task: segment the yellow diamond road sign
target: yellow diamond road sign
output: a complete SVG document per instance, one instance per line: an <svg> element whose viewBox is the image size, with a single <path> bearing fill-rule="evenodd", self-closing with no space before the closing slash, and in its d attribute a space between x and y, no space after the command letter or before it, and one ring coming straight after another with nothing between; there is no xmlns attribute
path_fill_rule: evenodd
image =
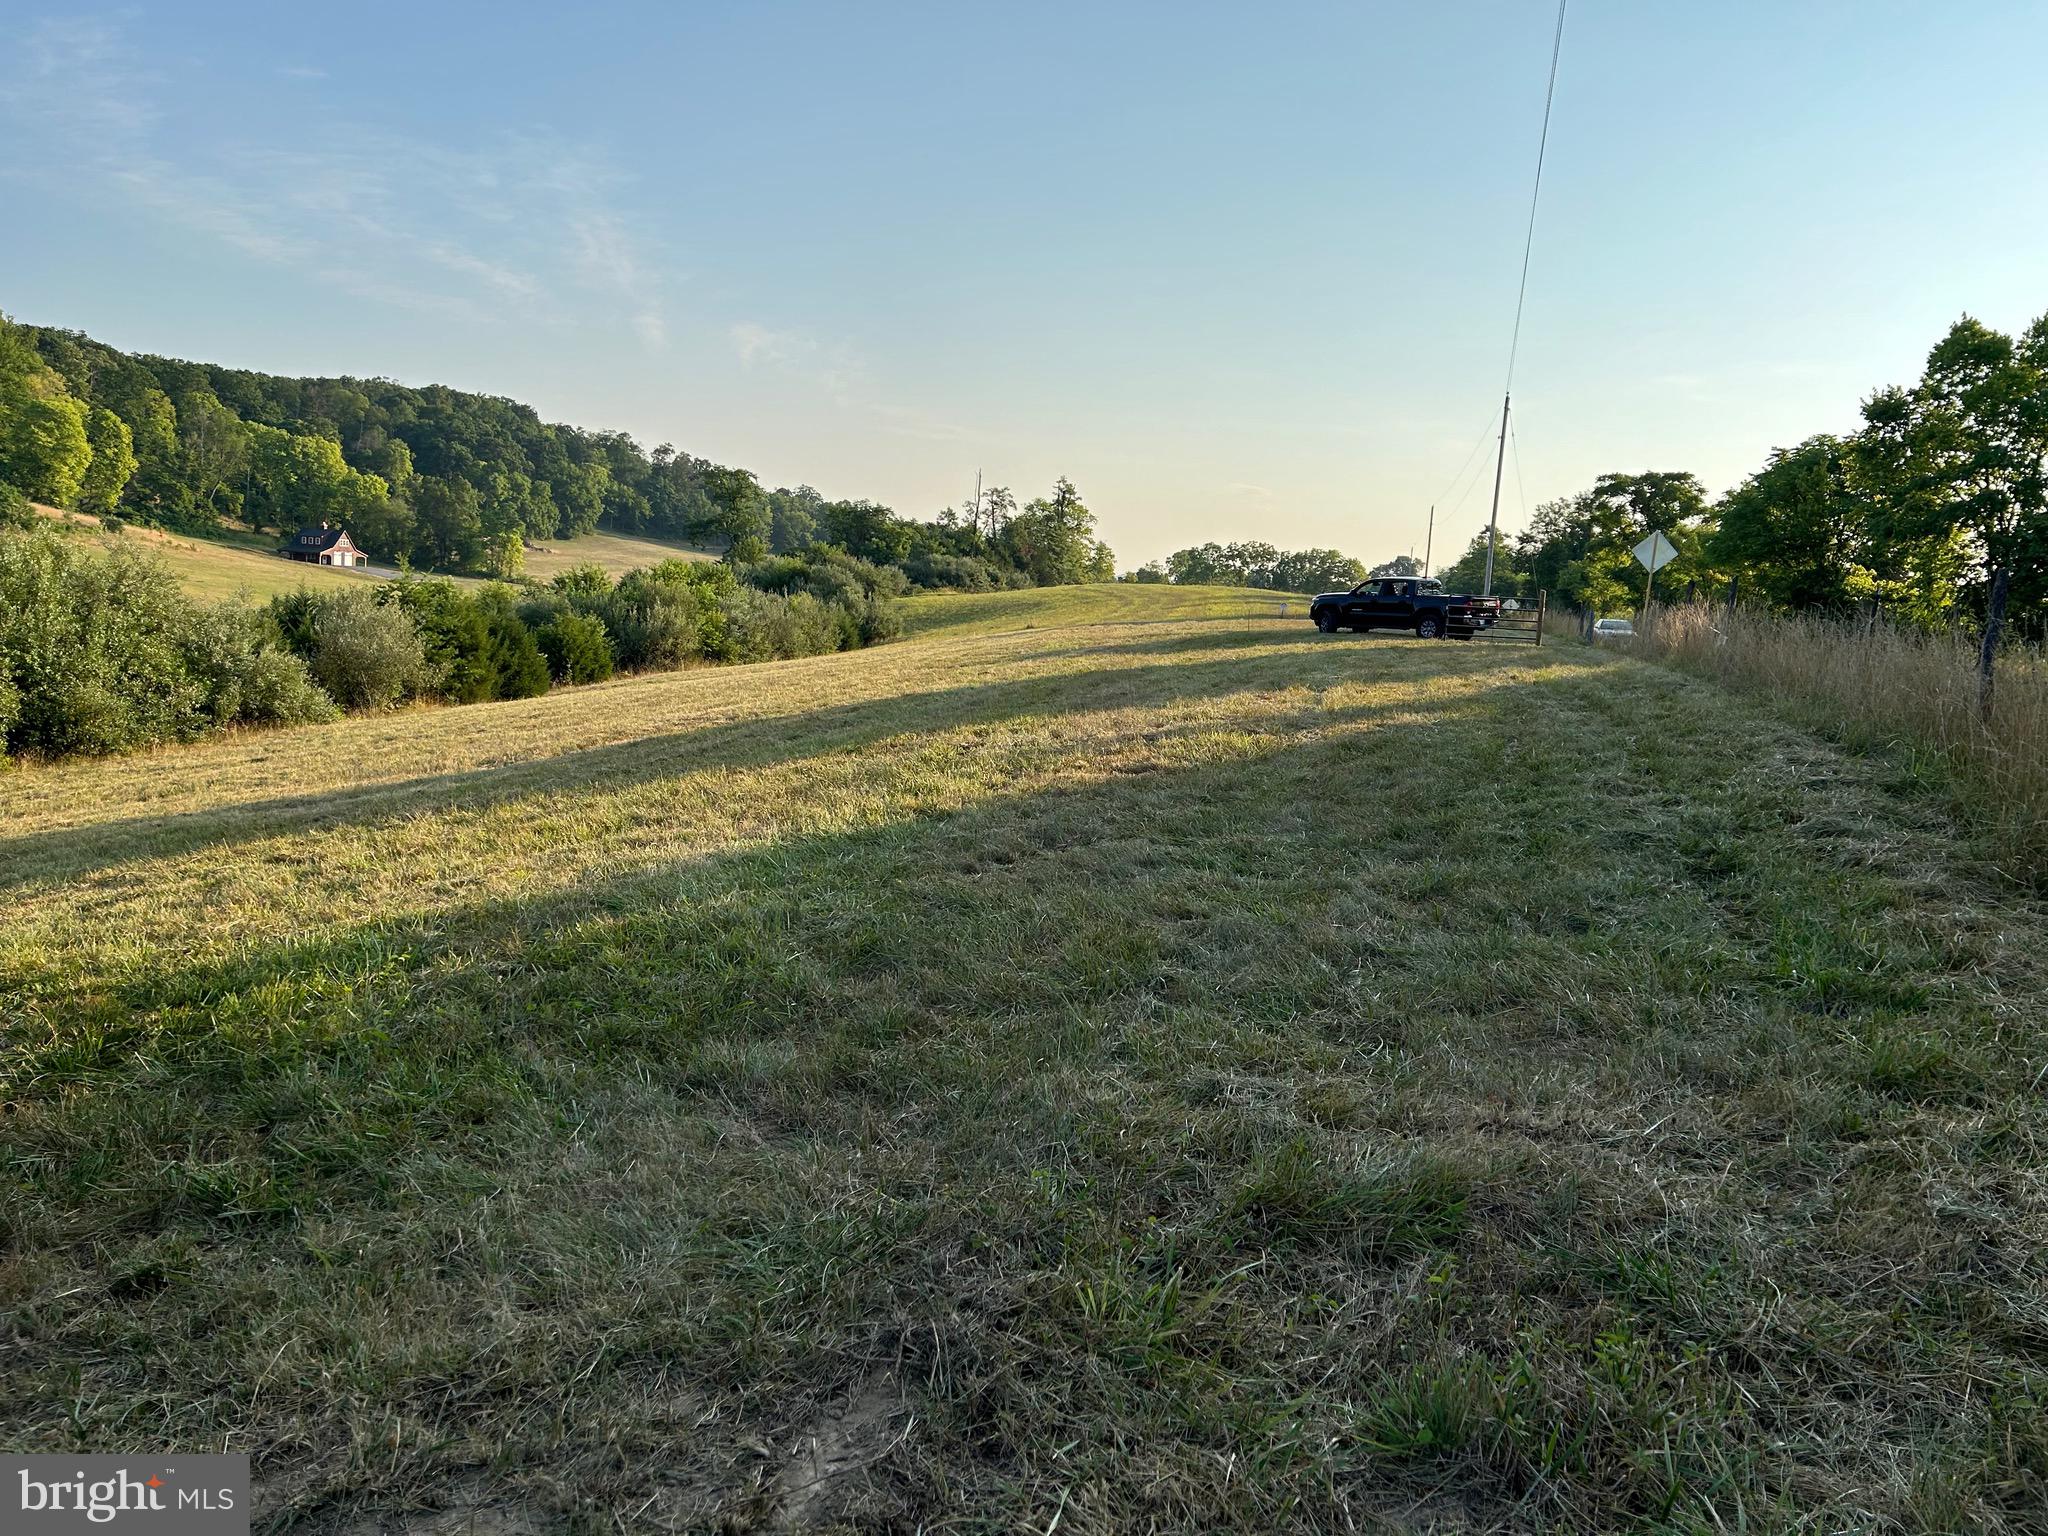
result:
<svg viewBox="0 0 2048 1536"><path fill-rule="evenodd" d="M1668 539L1660 532L1654 532L1634 548L1633 555L1648 570L1653 573L1677 557L1678 552Z"/></svg>

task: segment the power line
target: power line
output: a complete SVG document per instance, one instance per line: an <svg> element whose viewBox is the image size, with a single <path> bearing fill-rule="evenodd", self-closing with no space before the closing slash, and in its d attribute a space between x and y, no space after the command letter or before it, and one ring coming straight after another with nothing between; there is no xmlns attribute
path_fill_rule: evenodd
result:
<svg viewBox="0 0 2048 1536"><path fill-rule="evenodd" d="M1543 167L1555 88L1567 0L1560 0L1554 32L1552 55L1529 214L1507 373L1506 388L1511 390L1524 306Z"/></svg>
<svg viewBox="0 0 2048 1536"><path fill-rule="evenodd" d="M1491 595L1496 550L1499 500L1510 434L1510 408L1513 373L1519 345L1519 333L1523 313L1544 158L1553 102L1567 0L1559 0L1543 117L1518 293L1501 415L1500 439L1489 525L1483 594Z"/></svg>
<svg viewBox="0 0 2048 1536"><path fill-rule="evenodd" d="M1492 413L1489 409L1470 451L1437 500L1440 503L1449 499L1450 494L1464 478L1466 472L1472 465L1492 428Z"/></svg>
<svg viewBox="0 0 2048 1536"><path fill-rule="evenodd" d="M1518 497L1525 522L1528 516L1528 503L1521 465L1520 464L1518 435L1510 423L1510 442L1511 456L1517 472L1517 485Z"/></svg>

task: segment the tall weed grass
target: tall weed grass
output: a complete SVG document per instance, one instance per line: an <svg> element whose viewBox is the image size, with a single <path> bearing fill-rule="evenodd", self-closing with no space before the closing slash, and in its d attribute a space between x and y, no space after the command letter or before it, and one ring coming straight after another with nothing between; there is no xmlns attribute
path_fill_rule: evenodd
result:
<svg viewBox="0 0 2048 1536"><path fill-rule="evenodd" d="M2048 883L2048 660L2036 647L2010 646L1999 655L1990 717L1979 711L1978 645L1961 632L1925 633L1869 619L1779 615L1717 605L1654 606L1630 647L1634 652L1766 697L1807 724L1852 747L1886 755L1953 786L1963 811L1983 827L1999 868L2029 883Z"/></svg>

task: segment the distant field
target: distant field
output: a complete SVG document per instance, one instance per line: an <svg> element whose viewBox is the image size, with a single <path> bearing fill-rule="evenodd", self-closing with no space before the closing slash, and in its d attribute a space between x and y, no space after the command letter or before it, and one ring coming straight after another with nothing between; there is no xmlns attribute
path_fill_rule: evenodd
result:
<svg viewBox="0 0 2048 1536"><path fill-rule="evenodd" d="M90 517L39 507L42 512L73 527L81 538L101 548L138 548L161 558L191 596L210 603L245 596L257 601L310 584L316 587L339 582L372 582L381 578L361 570L345 570L292 561L265 551L254 535L235 535L232 542L196 538L130 524L117 533L107 533Z"/></svg>
<svg viewBox="0 0 2048 1536"><path fill-rule="evenodd" d="M632 569L650 567L668 559L715 560L719 555L703 550L653 539L599 531L571 540L545 540L525 550L525 574L542 581L580 564L598 564L616 576Z"/></svg>
<svg viewBox="0 0 2048 1536"><path fill-rule="evenodd" d="M1242 617L1264 594L1113 587L913 603L922 639L808 660L620 679L521 702L392 713L0 777L0 1420L12 1451L221 1445L253 1454L259 1532L1055 1532L2039 1533L2048 1503L2048 908L2002 885L1915 774L1829 746L1749 696L1625 655L1317 635L1302 617Z"/></svg>
<svg viewBox="0 0 2048 1536"><path fill-rule="evenodd" d="M273 553L275 540L238 529L224 529L219 538L198 538L130 524L116 535L100 531L97 518L40 506L41 513L69 525L100 547L141 547L161 557L191 595L205 601L221 601L244 594L259 601L308 583L385 580L389 571L344 570L285 560ZM577 565L595 562L615 575L670 559L701 561L719 558L712 553L661 541L600 532L572 540L549 541L526 550L526 575L542 581ZM482 585L477 578L456 577L462 586Z"/></svg>
<svg viewBox="0 0 2048 1536"><path fill-rule="evenodd" d="M958 635L1112 622L1145 622L1296 617L1306 621L1308 599L1300 595L1236 587L1149 585L1105 583L985 594L915 596L902 600L906 634L915 636L943 631Z"/></svg>

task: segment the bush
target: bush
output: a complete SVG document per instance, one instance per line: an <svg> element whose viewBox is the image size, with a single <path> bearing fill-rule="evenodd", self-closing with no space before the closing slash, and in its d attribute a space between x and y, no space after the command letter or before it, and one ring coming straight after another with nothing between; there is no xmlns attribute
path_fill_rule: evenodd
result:
<svg viewBox="0 0 2048 1536"><path fill-rule="evenodd" d="M924 550L913 553L905 567L909 580L917 586L927 590L947 590L977 593L996 591L1002 586L1004 571L992 563L974 556Z"/></svg>
<svg viewBox="0 0 2048 1536"><path fill-rule="evenodd" d="M553 591L566 597L577 598L590 598L601 597L611 592L614 584L608 572L600 565L584 563L557 574L551 585Z"/></svg>
<svg viewBox="0 0 2048 1536"><path fill-rule="evenodd" d="M598 616L611 636L618 665L631 669L667 669L698 658L729 659L730 649L724 603L738 588L731 568L719 563L670 560L651 568L630 572L602 598L575 600L578 610Z"/></svg>
<svg viewBox="0 0 2048 1536"><path fill-rule="evenodd" d="M483 702L500 696L491 650L492 634L488 615L453 582L445 578L425 580L407 578L393 583L379 594L396 602L412 621L423 647L430 676L428 690L455 703Z"/></svg>
<svg viewBox="0 0 2048 1536"><path fill-rule="evenodd" d="M9 732L20 714L22 701L20 691L14 683L9 664L4 656L0 656L0 752L8 747Z"/></svg>
<svg viewBox="0 0 2048 1536"><path fill-rule="evenodd" d="M295 655L272 648L258 649L241 672L239 719L245 723L279 725L323 722L337 718L340 712L334 701L314 680L305 662Z"/></svg>
<svg viewBox="0 0 2048 1536"><path fill-rule="evenodd" d="M433 680L422 641L410 617L399 604L380 605L368 590L353 588L318 594L310 602L308 659L313 677L340 706L351 709L385 708L427 690Z"/></svg>
<svg viewBox="0 0 2048 1536"><path fill-rule="evenodd" d="M315 682L303 659L265 643L263 625L256 615L229 606L198 611L187 647L188 666L207 688L207 713L216 727L232 724L291 724L323 722L340 714L333 700Z"/></svg>
<svg viewBox="0 0 2048 1536"><path fill-rule="evenodd" d="M902 622L900 613L892 603L871 597L855 613L862 645L877 643L895 638L901 633Z"/></svg>
<svg viewBox="0 0 2048 1536"><path fill-rule="evenodd" d="M196 736L238 721L322 719L333 714L333 703L312 684L301 663L266 647L263 629L250 615L230 609L201 610L183 596L169 572L156 561L129 549L94 557L55 529L0 537L0 746L51 755L104 753Z"/></svg>
<svg viewBox="0 0 2048 1536"><path fill-rule="evenodd" d="M489 619L487 657L492 683L492 697L502 699L533 697L545 694L550 686L550 667L533 634L511 611L492 614Z"/></svg>
<svg viewBox="0 0 2048 1536"><path fill-rule="evenodd" d="M186 666L185 645L196 615L163 567L129 550L93 558L54 529L10 536L0 543L0 654L18 698L8 740L11 748L53 755L107 753L195 733L207 724L206 690Z"/></svg>
<svg viewBox="0 0 2048 1536"><path fill-rule="evenodd" d="M767 559L745 568L744 576L749 585L786 596L802 590L824 601L857 602L868 598L899 596L909 590L909 578L896 566L874 564L831 545L813 545L800 553Z"/></svg>
<svg viewBox="0 0 2048 1536"><path fill-rule="evenodd" d="M35 516L28 499L21 491L11 484L0 480L0 528L33 526Z"/></svg>
<svg viewBox="0 0 2048 1536"><path fill-rule="evenodd" d="M786 598L741 588L725 600L724 650L718 659L737 662L747 662L822 654L840 649L842 631L834 616L838 606L825 604L808 593L798 592Z"/></svg>
<svg viewBox="0 0 2048 1536"><path fill-rule="evenodd" d="M600 681L613 676L615 660L610 639L601 621L591 615L565 610L537 629L536 638L552 675L557 681L576 684Z"/></svg>

